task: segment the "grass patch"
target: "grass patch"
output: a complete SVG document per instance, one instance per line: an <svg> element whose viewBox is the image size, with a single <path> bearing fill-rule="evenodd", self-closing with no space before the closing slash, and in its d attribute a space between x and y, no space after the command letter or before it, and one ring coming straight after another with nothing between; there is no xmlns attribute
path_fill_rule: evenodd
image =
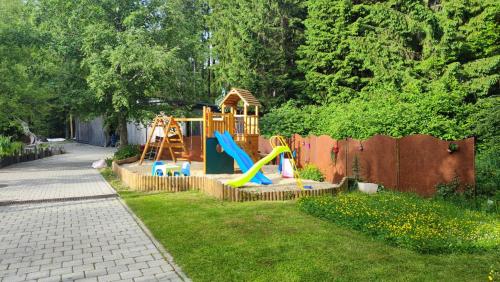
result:
<svg viewBox="0 0 500 282"><path fill-rule="evenodd" d="M424 253L471 252L480 251L499 251L500 243L500 221L496 217L480 212L460 209L449 203L435 200L431 201L408 194L389 192L385 192L374 195L370 195L359 193L342 194L335 197L303 198L298 201L301 209L313 215L381 238L395 245L404 247Z"/></svg>
<svg viewBox="0 0 500 282"><path fill-rule="evenodd" d="M127 186L120 181L120 179L115 176L111 168L108 167L100 170L101 174L105 179L115 190L119 192L121 191L125 191L129 188Z"/></svg>
<svg viewBox="0 0 500 282"><path fill-rule="evenodd" d="M167 193L149 194L125 191L123 186L117 186L123 199L172 255L189 277L196 281L372 281L376 280L407 281L486 281L491 272L494 277L499 268L500 254L491 252L479 254L424 255L405 249L390 246L363 234L311 216L300 211L295 201L283 202L259 202L237 203L221 202L197 192ZM111 173L104 174L114 187L118 183Z"/></svg>

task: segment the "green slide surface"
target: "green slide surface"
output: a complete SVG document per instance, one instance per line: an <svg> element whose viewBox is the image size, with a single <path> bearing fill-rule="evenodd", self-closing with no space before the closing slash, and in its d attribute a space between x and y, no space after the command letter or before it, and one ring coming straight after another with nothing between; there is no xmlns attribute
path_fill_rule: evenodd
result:
<svg viewBox="0 0 500 282"><path fill-rule="evenodd" d="M257 174L264 165L268 163L272 160L277 156L282 153L289 151L289 149L285 146L277 146L268 155L257 162L246 172L239 177L235 179L228 181L226 184L236 188L242 186L248 182L253 178L255 174Z"/></svg>

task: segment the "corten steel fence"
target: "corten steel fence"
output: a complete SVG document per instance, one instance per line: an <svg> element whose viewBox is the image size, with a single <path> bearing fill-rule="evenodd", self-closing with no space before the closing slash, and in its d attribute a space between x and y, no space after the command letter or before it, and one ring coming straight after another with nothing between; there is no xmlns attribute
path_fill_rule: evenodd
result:
<svg viewBox="0 0 500 282"><path fill-rule="evenodd" d="M343 177L354 177L353 169L354 159L358 158L360 176L363 181L381 184L390 189L407 192L414 192L423 196L432 196L436 191L436 185L451 182L454 177L459 177L462 184L475 185L474 148L474 138L469 138L457 141L446 141L427 135L413 135L399 138L377 135L365 140L347 139L335 140L328 136L316 136L302 137L295 134L289 141L291 148L296 151L299 165L314 164L322 171L328 181L336 183L340 182ZM259 141L259 150L262 155L270 152L271 148L267 139L261 137ZM453 152L448 152L450 142L458 145L458 149Z"/></svg>

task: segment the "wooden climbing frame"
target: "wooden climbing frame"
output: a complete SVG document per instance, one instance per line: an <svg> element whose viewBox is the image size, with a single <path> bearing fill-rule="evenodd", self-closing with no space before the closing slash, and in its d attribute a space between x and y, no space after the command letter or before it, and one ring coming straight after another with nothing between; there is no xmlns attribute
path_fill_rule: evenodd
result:
<svg viewBox="0 0 500 282"><path fill-rule="evenodd" d="M148 137L147 142L141 156L140 163L141 165L150 149L156 149L154 160L159 161L165 148L168 150L173 161L176 162L179 160L190 160L182 156L189 154L184 143L182 131L176 120L172 116L168 116L161 114L155 118L151 127L151 131ZM162 141L153 140L154 135L157 128L161 128L163 132L163 137L159 139Z"/></svg>

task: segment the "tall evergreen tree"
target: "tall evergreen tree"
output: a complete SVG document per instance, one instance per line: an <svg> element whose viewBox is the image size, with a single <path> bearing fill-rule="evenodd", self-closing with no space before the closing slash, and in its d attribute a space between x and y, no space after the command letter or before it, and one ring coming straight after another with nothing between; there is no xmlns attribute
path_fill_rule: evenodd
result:
<svg viewBox="0 0 500 282"><path fill-rule="evenodd" d="M439 92L448 88L450 95L463 91L460 85L450 85L450 79L471 79L475 75L468 71L476 61L482 60L481 66L487 61L490 68L483 70L481 76L488 75L488 83L482 83L482 91L490 92L498 90L498 50L500 34L498 25L499 9L498 1L457 0L427 1L398 0L382 1L319 0L308 2L309 15L306 21L306 42L300 49L301 58L299 65L304 72L306 77L308 94L320 103L339 102L346 102L364 92L416 93Z"/></svg>
<svg viewBox="0 0 500 282"><path fill-rule="evenodd" d="M235 0L209 0L210 8L208 23L216 63L213 68L215 75L215 83L218 88L240 87L249 89L257 95L265 105L274 105L301 94L300 76L296 68L296 48L302 43L303 33L303 26L302 21L306 16L305 12L304 1L294 0L267 1L261 0L253 1Z"/></svg>

